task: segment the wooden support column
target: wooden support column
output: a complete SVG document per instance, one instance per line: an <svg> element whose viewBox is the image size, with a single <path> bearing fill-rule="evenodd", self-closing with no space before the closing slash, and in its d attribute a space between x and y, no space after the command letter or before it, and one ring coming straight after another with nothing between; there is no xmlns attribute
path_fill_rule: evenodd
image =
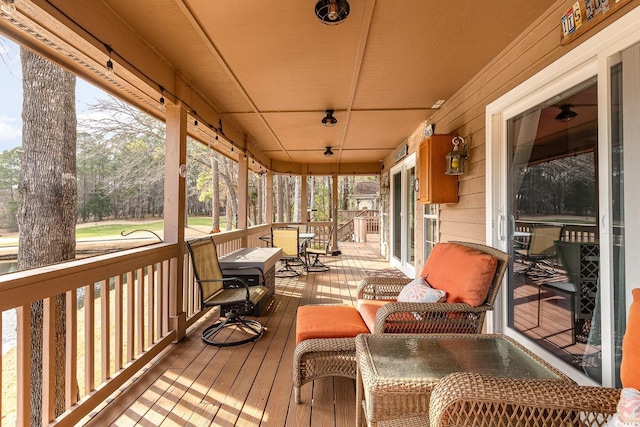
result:
<svg viewBox="0 0 640 427"><path fill-rule="evenodd" d="M164 203L164 242L176 244L176 257L178 261L172 264L170 271L169 286L169 315L172 323L171 327L176 331L176 340L178 341L184 337L186 332L186 315L183 302L184 289L183 274L185 216L186 208L186 185L184 176L186 172L186 157L187 111L182 104L167 106L166 115L165 180Z"/></svg>
<svg viewBox="0 0 640 427"><path fill-rule="evenodd" d="M339 197L338 192L338 181L339 175L336 173L332 173L332 212L333 230L331 238L332 247L332 251L336 251L338 247L337 241L338 229L338 201Z"/></svg>
<svg viewBox="0 0 640 427"><path fill-rule="evenodd" d="M238 188L237 192L238 206L238 210L237 229L246 230L248 226L248 188L248 158L246 154L243 156L239 156L238 163ZM241 247L247 247L247 243L246 232L241 239Z"/></svg>
<svg viewBox="0 0 640 427"><path fill-rule="evenodd" d="M274 182L273 171L269 169L267 172L266 177L266 223L271 224L273 223L274 215L273 205L274 191L273 192L274 186Z"/></svg>
<svg viewBox="0 0 640 427"><path fill-rule="evenodd" d="M309 221L309 215L308 208L309 208L307 199L308 177L305 166L303 173L300 176L301 181L300 192L300 205L301 215L305 216L299 219L304 222L308 229L309 225L308 223Z"/></svg>

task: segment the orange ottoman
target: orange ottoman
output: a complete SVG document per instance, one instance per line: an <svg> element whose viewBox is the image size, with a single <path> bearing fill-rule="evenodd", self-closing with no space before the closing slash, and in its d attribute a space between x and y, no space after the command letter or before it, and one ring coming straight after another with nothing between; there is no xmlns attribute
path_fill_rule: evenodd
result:
<svg viewBox="0 0 640 427"><path fill-rule="evenodd" d="M327 376L342 376L355 379L356 375L355 344L355 336L362 333L370 333L355 307L347 305L308 305L298 307L296 322L296 348L294 353L293 370L294 391L296 403L300 403L300 386L317 378Z"/></svg>

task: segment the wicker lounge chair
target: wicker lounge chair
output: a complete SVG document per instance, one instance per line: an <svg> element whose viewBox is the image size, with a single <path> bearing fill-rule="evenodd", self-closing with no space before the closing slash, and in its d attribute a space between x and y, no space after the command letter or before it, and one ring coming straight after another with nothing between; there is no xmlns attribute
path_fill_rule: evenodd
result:
<svg viewBox="0 0 640 427"><path fill-rule="evenodd" d="M413 303L397 302L385 303L389 300L395 300L403 289L412 279L408 278L368 277L363 279L358 288L358 300L378 300L383 304L377 311L375 315L375 327L372 333L481 333L486 313L491 310L508 265L509 255L500 250L485 245L467 242L449 242L465 246L495 257L497 261L497 267L484 301L481 305L476 307L461 303Z"/></svg>
<svg viewBox="0 0 640 427"><path fill-rule="evenodd" d="M385 303L377 312L374 330L363 322L361 326L372 333L481 333L486 312L490 310L507 267L509 256L500 250L479 244L464 242L451 242L471 248L494 257L498 262L485 302L477 308L461 303L400 303L387 301L396 298L404 286L413 279L406 278L368 277L363 279L359 286L358 298L370 301L379 300ZM349 337L324 337L299 341L294 354L293 378L296 402L300 403L300 387L306 383L323 376L343 376L356 379L355 344L356 331ZM349 306L348 314L358 313L355 308Z"/></svg>
<svg viewBox="0 0 640 427"><path fill-rule="evenodd" d="M548 380L499 378L485 375L465 373L455 373L443 378L434 388L430 398L429 416L430 426L485 426L489 427L514 426L567 426L571 425L604 426L608 418L615 413L621 390L609 388L580 386L569 382Z"/></svg>
<svg viewBox="0 0 640 427"><path fill-rule="evenodd" d="M466 373L456 373L444 377L434 388L430 397L429 418L431 427L442 426L465 426L472 425L481 427L524 426L605 426L612 415L616 413L622 390L613 388L580 386L573 383L531 379L512 379ZM622 344L622 357L620 369L621 386L631 389L640 389L640 333L640 287L632 290L633 300L630 309L625 333ZM638 422L626 422L621 425L638 425Z"/></svg>

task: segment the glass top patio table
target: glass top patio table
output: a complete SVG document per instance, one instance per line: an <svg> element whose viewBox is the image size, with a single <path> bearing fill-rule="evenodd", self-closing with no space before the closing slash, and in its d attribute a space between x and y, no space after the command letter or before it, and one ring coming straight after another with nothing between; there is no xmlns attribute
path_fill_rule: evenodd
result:
<svg viewBox="0 0 640 427"><path fill-rule="evenodd" d="M299 241L301 244L308 240L312 240L315 236L315 233L311 232L300 232L298 237ZM270 244L271 242L271 234L267 234L267 235L260 236L259 239L266 242Z"/></svg>
<svg viewBox="0 0 640 427"><path fill-rule="evenodd" d="M442 377L455 372L468 372L508 378L533 378L572 381L567 377L512 339L503 335L475 334L444 335L436 334L363 334L356 337L356 356L358 365L357 388L357 402L365 402L362 406L369 425L374 425L379 421L415 415L428 414L428 407L431 390ZM358 423L362 414L358 407Z"/></svg>

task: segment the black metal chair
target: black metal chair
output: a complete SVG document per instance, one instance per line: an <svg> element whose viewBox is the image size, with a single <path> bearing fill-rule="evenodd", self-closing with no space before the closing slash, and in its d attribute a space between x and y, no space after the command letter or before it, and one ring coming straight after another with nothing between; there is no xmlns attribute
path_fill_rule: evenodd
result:
<svg viewBox="0 0 640 427"><path fill-rule="evenodd" d="M565 294L569 299L571 314L572 345L576 343L577 337L581 335L580 342L586 342L586 337L582 336L582 326L584 322L592 318L595 305L595 297L598 285L599 252L597 243L588 243L556 241L555 246L561 262L565 269L568 277L568 282L544 282L539 285L538 294L538 326L541 321L541 308L542 292L544 288Z"/></svg>
<svg viewBox="0 0 640 427"><path fill-rule="evenodd" d="M554 242L561 240L563 226L541 226L539 227L533 227L529 245L525 248L519 249L515 249L515 253L520 256L523 260L530 263L525 270L519 273L543 276L551 276L554 274L552 265L548 261L557 257L555 246Z"/></svg>
<svg viewBox="0 0 640 427"><path fill-rule="evenodd" d="M320 260L319 256L332 256L332 251L331 244L334 230L334 226L332 226L326 239L323 245L321 242L320 244L312 243L305 246L304 251L306 262L305 270L310 273L317 272L327 272L330 268Z"/></svg>
<svg viewBox="0 0 640 427"><path fill-rule="evenodd" d="M194 276L199 288L199 293L201 309L214 306L220 306L220 314L224 318L207 327L202 334L202 340L207 344L219 347L224 347L244 344L258 339L264 332L263 326L257 321L245 319L241 316L252 312L254 305L258 304L268 293L262 271L259 286L250 286L238 277L225 277L219 264L216 246L212 236L204 238L185 242L192 262ZM225 340L216 340L216 336L226 328L232 328L232 334ZM226 273L243 269L241 268L231 270L224 269ZM240 336L239 340L234 338ZM257 267L247 267L253 269Z"/></svg>

